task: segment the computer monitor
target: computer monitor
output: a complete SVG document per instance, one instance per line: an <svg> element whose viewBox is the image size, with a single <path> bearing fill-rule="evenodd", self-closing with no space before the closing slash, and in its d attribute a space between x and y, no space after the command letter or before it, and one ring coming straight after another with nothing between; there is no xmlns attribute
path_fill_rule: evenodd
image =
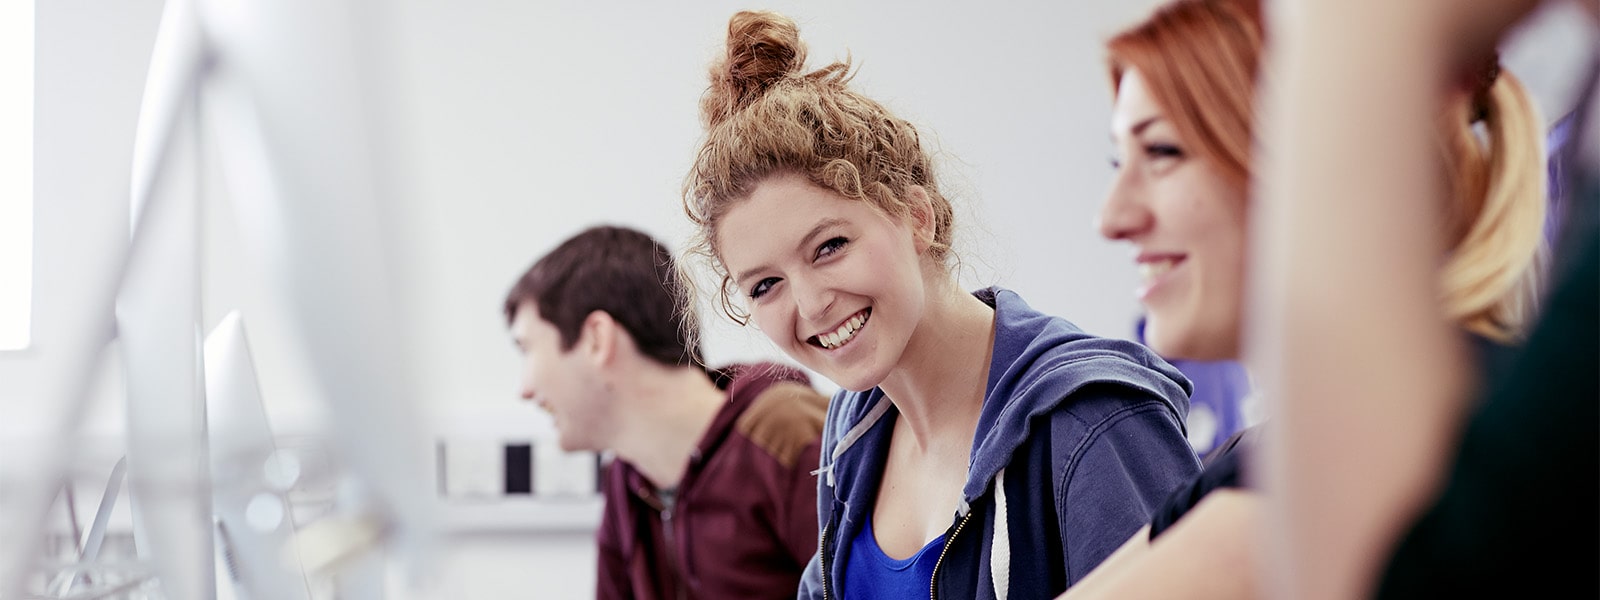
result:
<svg viewBox="0 0 1600 600"><path fill-rule="evenodd" d="M71 437L85 407L85 381L106 342L114 303L115 330L127 376L130 497L141 555L151 560L167 598L206 598L214 595L212 496L202 394L198 260L203 165L226 162L232 175L260 176L259 188L229 181L246 253L260 259L270 291L282 294L315 391L327 407L339 462L363 491L361 505L345 507L355 530L322 528L320 539L348 543L344 557L376 545L418 558L432 535L436 500L429 484L429 444L421 428L418 386L409 380L416 365L408 349L392 258L397 252L393 211L382 202L397 186L380 155L385 142L372 117L384 112L371 83L378 71L370 24L382 3L360 0L169 0L165 7L140 111L132 177L133 239L126 256L108 257L82 321L63 342L61 373L48 377L56 410L43 464L18 478L26 487L0 521L0 595L14 595L37 562L29 553L42 535L41 521L73 455Z"/></svg>
<svg viewBox="0 0 1600 600"><path fill-rule="evenodd" d="M237 597L258 600L308 600L310 591L299 558L290 542L296 527L287 491L298 476L290 457L279 454L265 410L243 320L237 311L227 314L206 339L204 348L206 400L216 537L226 571L217 575L220 586L238 591Z"/></svg>
<svg viewBox="0 0 1600 600"><path fill-rule="evenodd" d="M129 244L96 256L80 275L92 281L89 292L79 297L58 299L79 315L53 337L50 359L41 363L46 409L44 433L23 452L7 452L6 472L8 489L0 498L6 506L0 512L0 597L20 597L42 563L36 549L44 538L44 515L73 465L96 371L114 340L123 355L128 396L127 475L138 547L172 597L209 598L215 588L211 563L209 471L205 461L204 417L200 389L197 266L195 261L198 206L195 88L205 54L194 7L189 0L171 0L165 8L140 111L130 193L133 231ZM136 573L140 582L153 574Z"/></svg>
<svg viewBox="0 0 1600 600"><path fill-rule="evenodd" d="M296 539L312 539L320 550L347 543L347 551L301 554L306 569L314 573L375 543L412 562L416 573L428 565L421 557L433 535L437 499L431 485L431 445L422 428L417 356L412 353L403 288L397 284L396 257L405 255L392 196L404 191L382 152L386 143L374 117L385 113L377 78L382 70L370 20L381 17L382 3L358 0L272 0L204 3L202 14L217 57L209 72L207 127L214 133L245 256L261 265L265 286L288 310L289 339L297 340L312 390L327 408L329 441L339 463L360 487L361 506L346 507L342 515L302 525Z"/></svg>
<svg viewBox="0 0 1600 600"><path fill-rule="evenodd" d="M115 302L115 331L126 384L126 434L128 495L138 556L154 567L154 574L166 598L211 598L215 593L212 517L200 346L199 232L201 209L201 151L196 101L197 66L204 52L192 3L176 0L164 8L136 132L130 200L131 246Z"/></svg>

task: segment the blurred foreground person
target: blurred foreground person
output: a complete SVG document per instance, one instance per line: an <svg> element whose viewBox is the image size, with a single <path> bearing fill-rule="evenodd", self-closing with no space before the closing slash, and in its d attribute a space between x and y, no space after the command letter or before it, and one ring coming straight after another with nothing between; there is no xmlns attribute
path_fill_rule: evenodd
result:
<svg viewBox="0 0 1600 600"><path fill-rule="evenodd" d="M1435 226L1449 189L1431 137L1432 109L1457 81L1454 74L1490 53L1504 31L1539 3L1531 0L1480 1L1298 0L1274 4L1276 42L1264 144L1274 155L1266 170L1255 239L1262 243L1252 304L1263 318L1246 348L1275 411L1267 458L1269 556L1275 597L1307 598L1416 597L1596 597L1600 544L1600 395L1595 370L1600 361L1600 270L1595 213L1600 198L1593 76L1588 80L1569 181L1564 230L1557 238L1545 311L1508 369L1482 386L1473 385L1465 345L1433 308L1440 291L1421 276L1435 268L1448 233ZM1465 397L1482 399L1466 416L1459 409ZM1583 0L1584 11L1600 15L1600 3Z"/></svg>
<svg viewBox="0 0 1600 600"><path fill-rule="evenodd" d="M1258 246L1246 233L1254 211L1249 185L1256 166L1271 156L1253 156L1254 84L1263 46L1261 7L1257 0L1181 0L1159 7L1153 15L1108 42L1115 101L1111 127L1117 144L1117 176L1101 211L1099 226L1105 237L1133 244L1144 280L1139 295L1148 313L1147 340L1163 356L1199 360L1237 359L1251 316L1244 310L1249 259ZM1522 87L1489 56L1437 100L1431 116L1437 161L1451 165L1451 192L1442 200L1429 225L1447 237L1421 281L1438 292L1431 304L1432 318L1446 321L1479 350L1475 369L1488 369L1507 346L1520 340L1534 295L1545 200L1538 117ZM1204 473L1173 495L1152 522L1148 537L1137 536L1066 597L1234 598L1260 596L1265 591L1256 567L1264 499L1251 478L1260 434L1253 428L1207 458ZM1481 140L1473 128L1489 132ZM1260 429L1277 427L1270 419Z"/></svg>

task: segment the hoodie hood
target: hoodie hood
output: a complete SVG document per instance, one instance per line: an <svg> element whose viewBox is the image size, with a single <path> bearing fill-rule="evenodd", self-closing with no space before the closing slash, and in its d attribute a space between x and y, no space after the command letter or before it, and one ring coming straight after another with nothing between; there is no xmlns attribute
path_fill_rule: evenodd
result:
<svg viewBox="0 0 1600 600"><path fill-rule="evenodd" d="M1067 320L1037 312L1011 290L994 287L977 291L974 295L995 307L995 339L984 402L976 431L983 432L974 442L968 478L963 490L964 505L981 496L1018 447L1026 442L1038 418L1069 403L1076 392L1091 384L1121 385L1142 390L1161 398L1179 425L1185 423L1192 384L1177 369L1144 346L1131 341L1090 336Z"/></svg>
<svg viewBox="0 0 1600 600"><path fill-rule="evenodd" d="M994 309L995 333L985 390L962 490L939 562L951 568L933 573L932 592L937 595L1005 600L1011 589L1058 592L1082 578L1149 520L1150 513L1171 491L1192 477L1200 467L1182 431L1191 385L1178 370L1135 341L1092 337L1064 319L1037 312L1010 290L989 287L974 294ZM879 388L861 392L842 391L834 397L824 429L818 497L820 547L801 582L799 598L817 599L845 577L852 542L869 520L885 468L898 411Z"/></svg>
<svg viewBox="0 0 1600 600"><path fill-rule="evenodd" d="M995 309L995 337L985 394L958 517L966 514L1019 447L1026 443L1038 419L1071 403L1076 392L1094 384L1128 386L1161 398L1179 426L1185 422L1192 385L1181 372L1147 348L1132 341L1092 336L1064 319L1037 312L1014 292L996 286L975 291L974 295ZM843 392L834 400L841 405L834 416L834 431L845 431L819 471L833 486L835 464L855 443L894 411L892 404L878 387L863 393Z"/></svg>

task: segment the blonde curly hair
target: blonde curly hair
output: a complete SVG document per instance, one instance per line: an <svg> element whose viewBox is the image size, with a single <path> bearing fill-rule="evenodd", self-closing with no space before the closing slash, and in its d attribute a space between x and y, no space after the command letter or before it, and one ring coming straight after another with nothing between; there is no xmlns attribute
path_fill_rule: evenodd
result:
<svg viewBox="0 0 1600 600"><path fill-rule="evenodd" d="M744 11L733 15L729 22L725 56L711 65L710 84L699 106L706 135L683 187L684 211L697 228L687 251L704 259L720 281L717 291L722 311L738 323L749 319L731 300L732 282L716 247L717 224L733 205L749 196L758 184L775 175L792 173L848 199L863 201L885 214L902 219L913 214L906 190L919 186L929 198L935 230L928 257L939 262L949 258L953 224L952 205L939 191L928 152L924 150L917 129L875 101L848 88L852 72L848 60L805 73L806 50L794 21L777 13Z"/></svg>

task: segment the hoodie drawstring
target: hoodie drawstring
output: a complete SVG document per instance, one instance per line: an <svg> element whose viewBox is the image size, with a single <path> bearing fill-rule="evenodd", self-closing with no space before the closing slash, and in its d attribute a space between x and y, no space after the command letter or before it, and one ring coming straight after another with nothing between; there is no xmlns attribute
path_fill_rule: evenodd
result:
<svg viewBox="0 0 1600 600"><path fill-rule="evenodd" d="M834 465L840 456L866 433L883 415L887 413L892 404L887 396L883 396L879 400L860 421L850 428L835 446L829 458L828 464L812 472L813 475L825 475L827 485L832 488L835 484Z"/></svg>
<svg viewBox="0 0 1600 600"><path fill-rule="evenodd" d="M1009 589L1009 566L1010 558L1009 535L1009 523L1007 513L1007 503L1004 485L1005 468L1001 468L995 477L995 493L996 509L990 551L990 568L995 598L999 600L1007 600Z"/></svg>

